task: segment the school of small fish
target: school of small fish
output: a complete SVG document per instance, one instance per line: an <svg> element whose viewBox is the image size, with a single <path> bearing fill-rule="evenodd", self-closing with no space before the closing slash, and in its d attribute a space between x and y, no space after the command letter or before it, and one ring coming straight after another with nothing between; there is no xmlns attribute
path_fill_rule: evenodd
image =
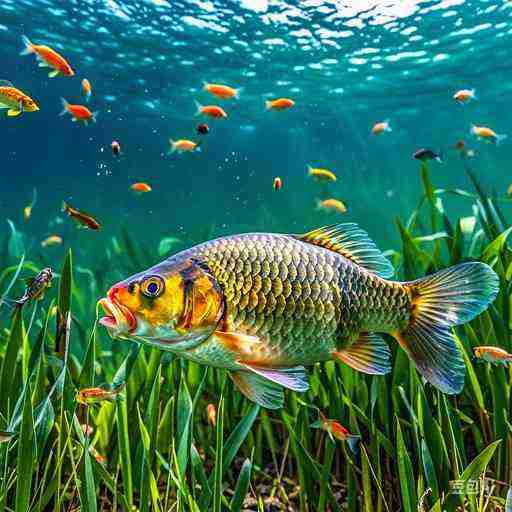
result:
<svg viewBox="0 0 512 512"><path fill-rule="evenodd" d="M149 269L115 284L99 303L106 313L100 322L115 337L144 343L167 350L196 362L227 369L239 390L250 399L265 407L276 409L283 405L283 387L301 392L309 388L304 366L333 359L368 374L386 374L390 368L390 350L378 333L383 331L395 338L427 381L446 393L457 393L462 389L465 365L453 342L450 327L467 322L486 308L498 291L497 277L489 266L479 263L464 263L418 280L404 283L390 280L394 270L365 232L354 224L337 224L300 235L251 234L226 237L190 248ZM197 116L214 124L230 118L228 111L217 102L240 99L242 90L225 84L204 82L202 90L214 98L211 104L195 103ZM34 43L23 35L23 55L35 55L40 68L49 68L48 77L75 76L75 71L62 55L48 46ZM317 209L342 215L348 211L345 201L328 196L327 186L338 181L336 173L328 168L307 166L306 176L322 187L322 198L317 200ZM0 80L0 109L6 109L8 118L41 110L35 100L6 80ZM200 153L211 126L200 121L192 138L169 138L169 154ZM351 433L337 421L319 413L319 420L310 426L326 431L331 438L346 442L354 452L361 436ZM53 275L51 268L45 268L28 282L24 295L14 303L20 306L31 300L40 300L50 286ZM98 119L98 112L81 103L72 103L61 97L61 116L69 115L72 121L86 126ZM75 401L86 406L118 399L121 390L95 387L78 390ZM97 218L63 201L62 210L81 227L96 231L102 228ZM475 358L486 362L506 364L512 360L512 355L498 347L475 347ZM487 126L471 124L469 133L477 139L497 145L508 137ZM296 100L286 97L276 97L264 101L265 111L279 113L296 107ZM421 147L412 154L415 160L443 162L442 153ZM389 118L373 123L369 134L379 137L394 131ZM475 89L460 89L453 94L453 100L464 106L476 100ZM453 147L463 159L474 157L476 152L459 139ZM81 81L81 94L88 104L94 94L91 82L84 77ZM147 182L135 182L129 188L138 195L149 193L153 189ZM63 244L61 236L53 233L40 243L43 248ZM23 210L25 222L30 220L38 196L34 190L33 200ZM212 427L216 426L216 406L209 403L206 413ZM115 157L124 157L120 142L113 140L110 148ZM282 177L273 178L273 190L280 191L283 187ZM11 441L12 433L0 431L0 442ZM460 296L446 292L458 288Z"/></svg>

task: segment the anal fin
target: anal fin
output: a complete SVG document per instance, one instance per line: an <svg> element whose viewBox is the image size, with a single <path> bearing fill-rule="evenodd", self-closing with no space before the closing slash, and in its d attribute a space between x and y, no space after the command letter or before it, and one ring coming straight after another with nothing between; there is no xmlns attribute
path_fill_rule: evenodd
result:
<svg viewBox="0 0 512 512"><path fill-rule="evenodd" d="M305 369L303 366L287 367L268 367L240 361L248 370L274 383L292 390L300 392L304 392L308 390L309 386Z"/></svg>
<svg viewBox="0 0 512 512"><path fill-rule="evenodd" d="M282 388L276 384L250 371L238 370L229 373L232 379L238 388L247 398L263 407L270 409L279 409L283 407L284 403L284 393Z"/></svg>
<svg viewBox="0 0 512 512"><path fill-rule="evenodd" d="M356 370L367 374L380 375L386 374L391 371L390 352L389 348L380 335L373 333L361 332L357 341L349 347L343 350L333 352L333 357L343 362Z"/></svg>
<svg viewBox="0 0 512 512"><path fill-rule="evenodd" d="M21 114L21 110L16 109L14 108L10 108L7 113L8 117L15 117Z"/></svg>

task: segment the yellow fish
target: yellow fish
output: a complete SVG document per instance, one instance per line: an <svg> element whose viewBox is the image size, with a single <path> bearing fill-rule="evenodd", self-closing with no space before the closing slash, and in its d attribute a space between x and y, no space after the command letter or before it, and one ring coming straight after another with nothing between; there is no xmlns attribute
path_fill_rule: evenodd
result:
<svg viewBox="0 0 512 512"><path fill-rule="evenodd" d="M8 109L7 114L10 117L18 116L23 112L34 112L39 110L39 108L35 101L22 91L14 87L12 83L6 80L0 80L0 109Z"/></svg>
<svg viewBox="0 0 512 512"><path fill-rule="evenodd" d="M250 233L222 237L189 248L112 286L100 303L106 314L99 320L112 336L165 350L198 363L226 369L241 392L258 404L273 409L282 407L284 398L283 387L304 393L309 386L305 367L322 361L337 360L363 373L383 375L391 371L391 353L385 339L378 333L387 333L396 339L425 379L445 393L460 393L464 384L465 365L453 336L452 327L468 322L487 308L499 292L499 278L488 265L478 262L463 263L413 281L404 282L392 280L394 269L367 234L355 224L347 223L321 228L302 235L263 233Z"/></svg>
<svg viewBox="0 0 512 512"><path fill-rule="evenodd" d="M324 181L331 182L337 181L336 175L331 171L327 169L319 168L314 168L308 165L308 175L320 181Z"/></svg>
<svg viewBox="0 0 512 512"><path fill-rule="evenodd" d="M317 209L320 209L330 211L334 211L343 214L347 212L347 208L343 202L336 199L331 198L323 200L317 200Z"/></svg>

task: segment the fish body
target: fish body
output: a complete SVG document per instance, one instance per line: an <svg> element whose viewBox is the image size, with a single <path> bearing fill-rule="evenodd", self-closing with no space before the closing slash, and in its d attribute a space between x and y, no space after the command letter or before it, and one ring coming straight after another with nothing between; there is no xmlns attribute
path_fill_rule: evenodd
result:
<svg viewBox="0 0 512 512"><path fill-rule="evenodd" d="M212 427L216 427L217 412L216 409L215 404L211 403L207 405L207 414L208 420Z"/></svg>
<svg viewBox="0 0 512 512"><path fill-rule="evenodd" d="M462 104L467 103L468 101L476 99L475 93L475 89L462 89L453 94L453 99L455 100Z"/></svg>
<svg viewBox="0 0 512 512"><path fill-rule="evenodd" d="M277 98L279 99L269 100L265 101L266 110L286 110L291 108L295 106L295 102L291 99L287 98Z"/></svg>
<svg viewBox="0 0 512 512"><path fill-rule="evenodd" d="M3 443L7 443L13 439L15 435L15 433L14 432L6 431L1 431L0 429L0 444Z"/></svg>
<svg viewBox="0 0 512 512"><path fill-rule="evenodd" d="M68 113L72 116L72 120L75 122L80 122L86 125L91 121L96 122L97 112L93 112L87 107L83 105L75 104L71 104L67 102L64 98L61 98L63 109L60 114L62 116Z"/></svg>
<svg viewBox="0 0 512 512"><path fill-rule="evenodd" d="M343 214L347 212L346 205L342 201L332 198L326 199L317 201L317 209L336 212Z"/></svg>
<svg viewBox="0 0 512 512"><path fill-rule="evenodd" d="M138 193L146 193L151 191L152 190L151 186L146 183L142 182L138 182L131 185L131 189L135 192Z"/></svg>
<svg viewBox="0 0 512 512"><path fill-rule="evenodd" d="M51 282L53 278L53 272L50 267L46 267L39 272L36 276L27 280L27 285L24 294L20 298L15 301L15 304L20 307L31 300L41 300L44 296L45 292L51 287Z"/></svg>
<svg viewBox="0 0 512 512"><path fill-rule="evenodd" d="M502 363L507 364L512 361L512 355L505 350L499 347L493 346L478 346L480 347L475 347L474 351L475 357L483 361L493 363Z"/></svg>
<svg viewBox="0 0 512 512"><path fill-rule="evenodd" d="M424 162L432 160L434 160L440 163L443 163L441 156L437 154L433 151L429 149L419 149L413 154L413 158Z"/></svg>
<svg viewBox="0 0 512 512"><path fill-rule="evenodd" d="M505 134L498 134L492 129L488 127L482 126L470 125L470 133L480 139L493 143L497 145L508 136Z"/></svg>
<svg viewBox="0 0 512 512"><path fill-rule="evenodd" d="M340 441L348 443L352 451L356 451L357 445L361 438L359 435L351 434L348 429L347 429L337 421L326 417L321 412L319 415L319 420L312 424L311 427L315 428L319 428L327 432L332 439L336 439Z"/></svg>
<svg viewBox="0 0 512 512"><path fill-rule="evenodd" d="M76 396L76 401L84 405L90 405L102 402L103 401L115 401L121 390L121 388L114 390L107 390L103 388L99 387L92 387L88 388L84 388L79 391Z"/></svg>
<svg viewBox="0 0 512 512"><path fill-rule="evenodd" d="M209 127L208 125L204 123L201 123L197 125L196 130L199 135L207 135L209 132Z"/></svg>
<svg viewBox="0 0 512 512"><path fill-rule="evenodd" d="M386 120L381 122L376 123L372 128L371 132L375 135L379 135L385 132L391 132L392 130L389 119Z"/></svg>
<svg viewBox="0 0 512 512"><path fill-rule="evenodd" d="M92 230L100 230L101 226L99 222L95 218L88 214L73 207L64 201L63 200L62 211L67 213L69 217L76 221L79 225Z"/></svg>
<svg viewBox="0 0 512 512"><path fill-rule="evenodd" d="M178 152L179 153L189 152L200 151L200 142L196 142L186 139L181 139L177 140L169 139L170 147L170 153Z"/></svg>
<svg viewBox="0 0 512 512"><path fill-rule="evenodd" d="M308 165L308 175L319 181L332 182L337 181L336 175L331 171L327 169L319 168L314 168Z"/></svg>
<svg viewBox="0 0 512 512"><path fill-rule="evenodd" d="M215 105L201 105L196 100L196 109L197 107L196 114L197 116L202 115L207 117L216 119L227 118L228 116L224 109L222 107Z"/></svg>
<svg viewBox="0 0 512 512"><path fill-rule="evenodd" d="M209 83L204 83L203 88L206 91L218 98L224 99L239 98L239 91L241 90L226 85Z"/></svg>
<svg viewBox="0 0 512 512"><path fill-rule="evenodd" d="M50 235L45 239L41 242L41 246L44 247L54 246L57 245L61 245L63 241L61 237L57 235Z"/></svg>
<svg viewBox="0 0 512 512"><path fill-rule="evenodd" d="M87 102L89 101L92 94L92 87L90 81L86 78L84 78L81 83L82 87L82 91L85 97Z"/></svg>
<svg viewBox="0 0 512 512"><path fill-rule="evenodd" d="M0 109L7 109L7 115L10 117L15 117L19 115L23 112L32 112L39 111L39 108L35 101L29 96L20 90L14 87L12 83L6 80L0 80Z"/></svg>
<svg viewBox="0 0 512 512"><path fill-rule="evenodd" d="M378 333L388 333L395 337L427 380L446 393L460 392L464 381L464 363L453 339L450 326L466 322L485 309L497 294L499 281L495 273L484 263L465 263L412 282L390 281L393 269L364 231L354 224L341 224L315 230L304 235L260 234L243 234L216 239L185 250L150 268L114 285L100 302L106 314L99 322L114 336L167 350L199 363L228 370L236 385L247 397L265 407L280 408L283 402L283 387L302 392L309 388L304 367L320 361L338 360L359 371L371 374L386 374L391 368L389 347ZM455 288L460 294L446 293Z"/></svg>
<svg viewBox="0 0 512 512"><path fill-rule="evenodd" d="M273 182L273 186L274 190L281 190L282 186L282 179L279 177L275 177Z"/></svg>
<svg viewBox="0 0 512 512"><path fill-rule="evenodd" d="M50 47L43 45L38 45L34 44L25 36L23 36L24 49L21 53L22 55L35 54L39 62L39 67L48 67L52 69L49 73L49 77L54 77L59 75L70 76L74 76L74 71L64 57Z"/></svg>

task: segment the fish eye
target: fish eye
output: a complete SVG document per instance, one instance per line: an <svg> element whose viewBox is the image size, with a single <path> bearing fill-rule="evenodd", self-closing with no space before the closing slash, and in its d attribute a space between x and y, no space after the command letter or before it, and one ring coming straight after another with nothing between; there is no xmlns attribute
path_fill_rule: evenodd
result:
<svg viewBox="0 0 512 512"><path fill-rule="evenodd" d="M146 297L151 298L157 298L163 293L165 286L163 279L158 276L152 276L147 278L142 282L140 287L141 291Z"/></svg>

